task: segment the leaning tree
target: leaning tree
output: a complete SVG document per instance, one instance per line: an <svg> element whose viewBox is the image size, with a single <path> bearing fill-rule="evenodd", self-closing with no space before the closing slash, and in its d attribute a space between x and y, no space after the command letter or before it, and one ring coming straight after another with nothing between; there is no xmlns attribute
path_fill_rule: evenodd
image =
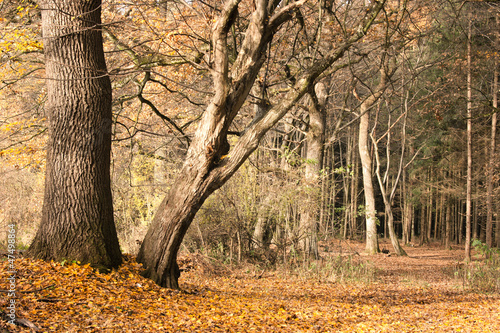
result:
<svg viewBox="0 0 500 333"><path fill-rule="evenodd" d="M227 0L217 14L212 32L209 68L213 83L213 95L201 119L178 177L160 206L144 239L137 259L145 268L144 275L162 286L177 289L180 274L176 259L183 238L195 215L207 197L227 181L258 146L261 139L306 93L314 94L314 85L322 76L335 71L335 65L350 47L366 35L386 1L372 1L368 4L356 1L337 4L330 1L320 2L268 0L254 0L254 9L245 28L240 34L244 36L235 58L228 47L230 32L240 27L235 24L242 0ZM256 78L263 67L273 37L289 22L303 20L301 10L315 7L322 10L331 10L333 6L340 6L345 15L327 23L340 26L337 35L332 38L331 48L324 50L313 59L309 59L293 72L294 81L291 86L280 93L279 100L256 115L241 133L231 148L228 139L228 130L247 99ZM298 50L308 48L296 45Z"/></svg>

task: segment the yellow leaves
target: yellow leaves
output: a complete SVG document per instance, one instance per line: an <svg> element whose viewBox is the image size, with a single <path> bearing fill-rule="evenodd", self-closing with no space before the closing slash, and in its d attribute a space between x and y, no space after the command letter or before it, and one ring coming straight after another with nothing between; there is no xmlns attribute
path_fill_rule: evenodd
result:
<svg viewBox="0 0 500 333"><path fill-rule="evenodd" d="M18 53L29 52L34 51L38 51L43 49L43 44L38 38L38 31L34 31L28 27L6 27L4 29L4 33L0 42L0 56L5 54L10 57L14 56Z"/></svg>
<svg viewBox="0 0 500 333"><path fill-rule="evenodd" d="M44 122L47 118L41 118L33 117L33 118L16 121L9 122L4 124L0 127L0 131L5 133L8 132L17 131L22 130L26 128L30 128Z"/></svg>
<svg viewBox="0 0 500 333"><path fill-rule="evenodd" d="M0 157L3 163L9 164L19 168L23 168L29 166L40 168L44 166L45 152L45 138L41 135L45 130L45 118L34 118L22 119L18 120L14 119L3 123L0 127L0 139L5 138L9 138L12 144L5 146L2 150L0 147Z"/></svg>
<svg viewBox="0 0 500 333"><path fill-rule="evenodd" d="M498 310L500 303L499 298L470 293L464 294L456 290L444 292L440 289L403 287L381 284L358 287L354 286L323 283L311 280L269 275L259 280L251 274L238 272L221 276L207 276L194 269L181 275L181 287L187 292L179 292L161 288L140 276L141 267L131 256L126 256L125 264L110 274L102 274L93 270L89 265L79 265L75 263L45 262L37 260L19 259L15 263L18 271L17 289L26 291L53 286L35 293L25 292L20 295L18 316L32 321L44 331L66 332L70 331L101 332L105 331L156 332L252 332L411 332L415 331L430 332L491 331L499 331ZM6 262L0 262L0 282L5 283L5 269ZM4 305L4 300L0 298L0 307Z"/></svg>

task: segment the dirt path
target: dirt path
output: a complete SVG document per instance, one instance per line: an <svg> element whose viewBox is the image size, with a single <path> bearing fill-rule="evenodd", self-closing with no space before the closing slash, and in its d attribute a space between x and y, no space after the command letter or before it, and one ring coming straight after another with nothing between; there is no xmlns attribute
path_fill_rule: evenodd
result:
<svg viewBox="0 0 500 333"><path fill-rule="evenodd" d="M381 250L389 250L389 254L368 255L364 254L364 244L360 242L346 242L342 245L345 252L354 251L364 260L373 264L377 270L377 277L386 283L391 284L407 284L426 285L434 287L449 287L460 282L455 276L455 272L461 267L464 256L464 246L453 245L451 250L447 250L437 243L424 246L405 246L404 249L407 253L408 257L397 257L392 250L392 246L388 240L381 240L379 244ZM479 257L474 260L481 260Z"/></svg>

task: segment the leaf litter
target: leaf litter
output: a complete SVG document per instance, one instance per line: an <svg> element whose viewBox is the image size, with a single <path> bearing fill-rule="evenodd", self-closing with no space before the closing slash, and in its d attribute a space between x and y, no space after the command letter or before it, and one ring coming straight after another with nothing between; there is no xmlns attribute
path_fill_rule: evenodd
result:
<svg viewBox="0 0 500 333"><path fill-rule="evenodd" d="M453 275L453 271L460 263L461 249L447 251L437 247L406 248L409 257L401 258L383 254L359 257L377 267L376 278L370 282L330 282L314 270L305 270L301 275L279 270L260 272L250 269L218 269L198 256L179 260L186 267L180 279L181 292L162 288L140 275L141 267L132 256L126 255L122 266L108 274L99 273L89 266L72 263L45 262L26 258L16 259L16 317L33 324L32 328L9 324L4 318L0 320L0 332L162 332L443 332L500 332L500 294L475 292L465 289ZM8 267L7 260L0 261L1 290L7 290ZM0 311L5 311L9 300L2 292ZM362 252L362 244L353 244Z"/></svg>

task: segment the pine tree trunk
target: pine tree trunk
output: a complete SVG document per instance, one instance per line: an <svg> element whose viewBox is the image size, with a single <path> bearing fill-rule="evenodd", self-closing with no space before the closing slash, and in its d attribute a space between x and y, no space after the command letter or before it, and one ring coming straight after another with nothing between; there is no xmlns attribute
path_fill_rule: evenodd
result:
<svg viewBox="0 0 500 333"><path fill-rule="evenodd" d="M121 255L114 223L110 182L111 116L112 92L104 57L100 27L101 1L50 0L41 2L48 99L46 106L49 117L49 135L44 200L41 224L28 252L31 256L47 260L76 260L98 266L115 267L121 263Z"/></svg>
<svg viewBox="0 0 500 333"><path fill-rule="evenodd" d="M433 192L431 187L429 190L429 199L427 211L427 237L427 242L429 242L431 238L432 232L432 227L433 207L434 202L433 197ZM432 174L433 173L429 172L429 181L432 182Z"/></svg>
<svg viewBox="0 0 500 333"><path fill-rule="evenodd" d="M491 248L493 245L493 201L494 197L493 193L494 181L493 182L495 168L496 156L496 133L497 121L498 99L498 77L499 73L498 68L498 59L496 55L495 59L494 72L494 80L492 89L493 93L493 112L491 123L491 131L489 153L489 160L487 168L488 175L487 178L487 206L486 231L486 244ZM497 216L497 247L500 247L500 224ZM497 26L500 26L499 19L497 15ZM496 38L500 40L500 35ZM497 39L497 43L500 43Z"/></svg>
<svg viewBox="0 0 500 333"><path fill-rule="evenodd" d="M446 249L450 249L451 233L451 221L452 217L451 210L451 201L450 203L447 199L446 206L446 214L445 218L446 220L445 225L444 244L444 245Z"/></svg>
<svg viewBox="0 0 500 333"><path fill-rule="evenodd" d="M467 48L467 174L466 197L466 228L465 251L465 261L471 261L471 228L472 206L472 77L471 60L472 56L471 53L472 23L472 19L470 16L469 21Z"/></svg>

